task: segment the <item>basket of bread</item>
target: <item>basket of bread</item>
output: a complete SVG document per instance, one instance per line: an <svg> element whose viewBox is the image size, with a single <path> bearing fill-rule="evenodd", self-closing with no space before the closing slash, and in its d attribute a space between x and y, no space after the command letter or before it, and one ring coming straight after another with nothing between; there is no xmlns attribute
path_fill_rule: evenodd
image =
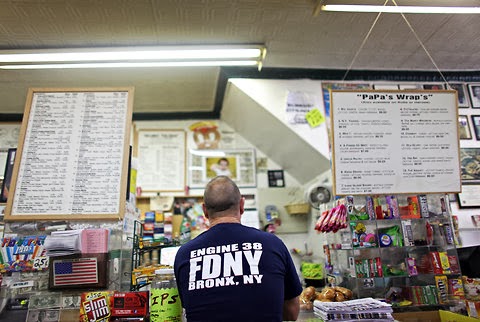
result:
<svg viewBox="0 0 480 322"><path fill-rule="evenodd" d="M316 300L324 302L341 302L353 299L353 294L351 290L346 288L337 286L333 287L327 287L323 288L319 293L314 287L310 286L303 290L300 296L300 309L306 311L313 310L313 302Z"/></svg>

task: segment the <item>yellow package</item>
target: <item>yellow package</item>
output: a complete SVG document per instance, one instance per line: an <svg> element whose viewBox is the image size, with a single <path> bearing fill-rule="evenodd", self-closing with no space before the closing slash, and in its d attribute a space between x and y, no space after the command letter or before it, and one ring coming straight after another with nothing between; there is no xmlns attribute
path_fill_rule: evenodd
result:
<svg viewBox="0 0 480 322"><path fill-rule="evenodd" d="M445 252L438 252L442 268L444 274L450 274L451 272L451 270L448 258L448 254Z"/></svg>
<svg viewBox="0 0 480 322"><path fill-rule="evenodd" d="M435 276L435 280L437 289L438 299L440 304L446 304L448 300L448 281L447 276Z"/></svg>
<svg viewBox="0 0 480 322"><path fill-rule="evenodd" d="M110 321L112 303L111 302L113 297L114 291L94 291L92 292L85 292L81 294L80 318L79 322L106 322Z"/></svg>

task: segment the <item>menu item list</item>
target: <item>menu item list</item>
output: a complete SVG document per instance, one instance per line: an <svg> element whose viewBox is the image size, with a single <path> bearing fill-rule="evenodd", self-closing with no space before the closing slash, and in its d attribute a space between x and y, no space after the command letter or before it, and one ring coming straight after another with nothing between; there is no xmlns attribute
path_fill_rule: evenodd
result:
<svg viewBox="0 0 480 322"><path fill-rule="evenodd" d="M333 152L335 191L336 195L365 194L458 192L461 188L459 158L458 120L455 91L387 91L383 92L373 91L332 91L332 106Z"/></svg>
<svg viewBox="0 0 480 322"><path fill-rule="evenodd" d="M33 94L18 173L11 213L13 215L21 215L100 214L119 214L122 188L122 171L125 160L125 147L126 124L129 118L128 91L110 92L90 92L37 92Z"/></svg>

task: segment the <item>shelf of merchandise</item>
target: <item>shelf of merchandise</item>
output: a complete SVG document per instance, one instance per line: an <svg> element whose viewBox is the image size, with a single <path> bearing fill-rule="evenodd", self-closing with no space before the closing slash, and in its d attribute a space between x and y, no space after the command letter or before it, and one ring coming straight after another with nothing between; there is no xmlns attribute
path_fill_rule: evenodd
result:
<svg viewBox="0 0 480 322"><path fill-rule="evenodd" d="M144 254L149 253L156 251L161 251L161 249L167 247L176 246L175 244L166 240L163 242L156 242L150 245L145 245L142 240L143 232L143 227L142 222L138 221L134 221L134 233L132 237L133 241L133 246L131 258L132 266L132 272L141 266L144 258ZM151 279L153 278L153 274L148 274L151 276L145 276L138 279L139 280L134 280L134 275L135 274L131 273L130 291L138 291L150 285ZM160 254L158 254L158 258L160 258ZM152 266L152 270L156 267Z"/></svg>
<svg viewBox="0 0 480 322"><path fill-rule="evenodd" d="M347 207L347 228L340 230L336 233L326 233L326 241L327 273L334 278L336 284L351 289L357 299L366 297L383 298L392 303L395 311L430 310L455 306L461 297L461 291L457 292L456 285L462 290L461 274L452 226L451 215L447 195L427 195L428 218L355 219L355 214L363 211L367 214L366 196L354 196L353 207ZM437 257L442 252L442 259L448 258L452 263L438 260L441 269L432 266L432 256ZM406 240L414 244L406 246L404 222L410 223L410 238ZM443 293L441 300L437 287L438 279L442 279L447 294ZM389 214L385 196L376 196L382 199L381 205L384 213ZM393 245L381 244L380 237L388 234L387 241ZM357 230L360 226L363 238L367 237L370 242L361 241ZM433 228L433 234L427 239L427 224ZM347 203L344 198L335 203ZM447 235L447 229L451 229L452 235ZM412 262L416 264L415 269L410 265Z"/></svg>

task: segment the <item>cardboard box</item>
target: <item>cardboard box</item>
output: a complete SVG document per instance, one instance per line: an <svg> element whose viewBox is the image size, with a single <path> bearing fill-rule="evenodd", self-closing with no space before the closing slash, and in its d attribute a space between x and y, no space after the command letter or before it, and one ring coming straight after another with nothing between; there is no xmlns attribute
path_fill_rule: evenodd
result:
<svg viewBox="0 0 480 322"><path fill-rule="evenodd" d="M439 313L438 311L417 311L413 312L408 312L394 313L392 314L395 319L401 322L441 322L440 318Z"/></svg>
<svg viewBox="0 0 480 322"><path fill-rule="evenodd" d="M479 322L480 320L474 318L451 312L447 311L440 310L438 311L420 311L410 312L394 313L392 314L395 319L400 322Z"/></svg>

